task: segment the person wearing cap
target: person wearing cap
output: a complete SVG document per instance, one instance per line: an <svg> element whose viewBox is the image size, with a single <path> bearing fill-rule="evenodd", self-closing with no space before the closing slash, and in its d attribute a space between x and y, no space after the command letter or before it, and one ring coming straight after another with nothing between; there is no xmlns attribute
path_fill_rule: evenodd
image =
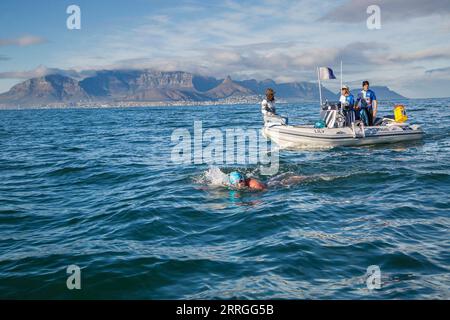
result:
<svg viewBox="0 0 450 320"><path fill-rule="evenodd" d="M343 110L346 120L345 124L346 126L350 126L354 121L355 123L354 100L354 96L350 93L350 89L347 85L343 85L341 89L340 103L343 108Z"/></svg>
<svg viewBox="0 0 450 320"><path fill-rule="evenodd" d="M269 116L274 115L276 114L275 103L275 92L273 89L269 88L265 91L266 97L261 103L261 112L262 112L264 116Z"/></svg>
<svg viewBox="0 0 450 320"><path fill-rule="evenodd" d="M369 83L366 79L362 84L362 89L358 96L356 104L357 113L357 117L364 121L364 125L372 126L376 117L377 111L377 101L375 93L369 89Z"/></svg>

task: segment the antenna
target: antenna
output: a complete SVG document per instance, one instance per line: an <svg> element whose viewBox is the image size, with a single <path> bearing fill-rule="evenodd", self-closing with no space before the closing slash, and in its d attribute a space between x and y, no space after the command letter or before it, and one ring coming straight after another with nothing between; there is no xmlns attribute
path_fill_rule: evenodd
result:
<svg viewBox="0 0 450 320"><path fill-rule="evenodd" d="M317 67L318 81L319 91L320 103L320 107L322 107L322 93L321 89L320 74L319 67Z"/></svg>

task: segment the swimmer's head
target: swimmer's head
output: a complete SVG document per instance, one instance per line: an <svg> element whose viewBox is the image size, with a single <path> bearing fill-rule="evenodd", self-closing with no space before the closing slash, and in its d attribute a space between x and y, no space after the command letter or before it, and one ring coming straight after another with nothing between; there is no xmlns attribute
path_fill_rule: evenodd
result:
<svg viewBox="0 0 450 320"><path fill-rule="evenodd" d="M231 185L238 186L246 182L242 174L236 171L234 171L229 174L229 181Z"/></svg>

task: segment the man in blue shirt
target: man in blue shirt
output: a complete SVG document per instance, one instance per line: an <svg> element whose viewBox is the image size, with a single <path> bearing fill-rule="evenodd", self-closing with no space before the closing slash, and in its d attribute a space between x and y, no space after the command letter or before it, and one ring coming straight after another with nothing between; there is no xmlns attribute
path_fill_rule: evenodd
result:
<svg viewBox="0 0 450 320"><path fill-rule="evenodd" d="M366 79L362 84L363 89L358 95L355 109L357 110L356 113L357 119L363 120L365 125L372 126L377 113L377 101L375 93L369 89L369 83Z"/></svg>

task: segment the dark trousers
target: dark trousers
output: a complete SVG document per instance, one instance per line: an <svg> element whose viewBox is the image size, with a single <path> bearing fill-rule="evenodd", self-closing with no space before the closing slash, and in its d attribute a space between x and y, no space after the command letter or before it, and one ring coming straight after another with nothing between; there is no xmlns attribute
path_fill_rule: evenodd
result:
<svg viewBox="0 0 450 320"><path fill-rule="evenodd" d="M374 121L373 116L373 112L372 108L369 108L367 109L368 117L369 126L373 126Z"/></svg>
<svg viewBox="0 0 450 320"><path fill-rule="evenodd" d="M352 123L355 122L356 114L355 116L355 112L352 108L351 110L346 110L344 111L345 119L345 125L347 126L351 126Z"/></svg>
<svg viewBox="0 0 450 320"><path fill-rule="evenodd" d="M357 120L362 120L366 126L372 126L373 124L373 113L371 108L362 108L356 112L357 116L356 117Z"/></svg>

